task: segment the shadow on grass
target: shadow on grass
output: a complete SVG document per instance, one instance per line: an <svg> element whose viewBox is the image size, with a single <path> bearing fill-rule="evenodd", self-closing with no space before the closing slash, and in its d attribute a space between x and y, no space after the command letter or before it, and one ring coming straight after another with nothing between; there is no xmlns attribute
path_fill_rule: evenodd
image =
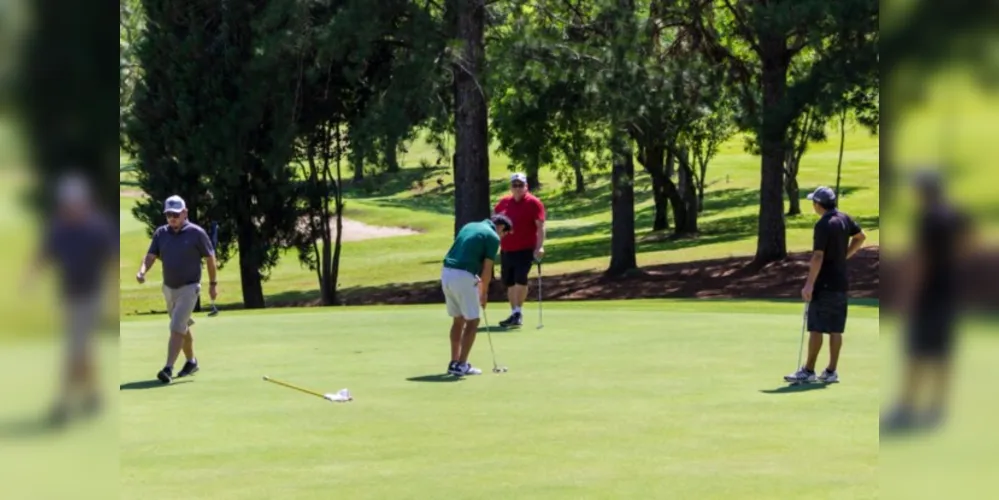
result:
<svg viewBox="0 0 999 500"><path fill-rule="evenodd" d="M457 377L447 374L435 374L433 375L427 375L407 378L406 380L412 382L444 383L451 383L463 381L463 377Z"/></svg>
<svg viewBox="0 0 999 500"><path fill-rule="evenodd" d="M11 438L26 439L38 438L64 430L64 428L56 425L46 418L38 416L17 419L0 423L0 438L7 439Z"/></svg>
<svg viewBox="0 0 999 500"><path fill-rule="evenodd" d="M422 181L426 191L438 187L436 179L448 174L448 166L432 166L428 168L417 166L402 167L397 173L383 173L369 176L360 181L345 181L345 195L350 198L361 199L368 198L392 196L412 190Z"/></svg>
<svg viewBox="0 0 999 500"><path fill-rule="evenodd" d="M768 394L791 394L824 389L833 384L823 383L809 383L811 384L787 385L769 390L760 390L761 393Z"/></svg>
<svg viewBox="0 0 999 500"><path fill-rule="evenodd" d="M136 381L123 384L120 385L120 391L125 390L141 390L165 387L192 382L193 380L189 379L183 380L176 380L168 384L164 384L158 380L154 379L152 380Z"/></svg>

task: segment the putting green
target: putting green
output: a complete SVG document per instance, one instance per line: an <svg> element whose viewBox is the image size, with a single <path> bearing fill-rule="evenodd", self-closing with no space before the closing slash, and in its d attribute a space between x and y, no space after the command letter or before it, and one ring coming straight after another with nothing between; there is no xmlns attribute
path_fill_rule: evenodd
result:
<svg viewBox="0 0 999 500"><path fill-rule="evenodd" d="M442 375L448 359L447 320L441 307L355 308L222 314L215 318L197 317L197 348L203 368L195 377L166 386L147 383L162 365L166 341L163 316L121 323L121 498L163 499L181 494L195 498L437 498L449 495L510 498L792 498L805 492L823 498L873 498L877 497L878 435L874 425L879 393L878 309L854 307L841 366L842 384L787 391L781 377L795 367L801 307L798 303L721 301L715 302L645 301L637 302L554 304L545 308L545 330L534 330L534 309L527 309L525 329L492 335L500 361L511 369L507 374L492 375L488 343L481 336L470 359L487 373L455 382ZM356 399L352 403L335 404L262 381L263 374L326 393L349 387ZM505 310L496 304L489 310L498 318Z"/></svg>

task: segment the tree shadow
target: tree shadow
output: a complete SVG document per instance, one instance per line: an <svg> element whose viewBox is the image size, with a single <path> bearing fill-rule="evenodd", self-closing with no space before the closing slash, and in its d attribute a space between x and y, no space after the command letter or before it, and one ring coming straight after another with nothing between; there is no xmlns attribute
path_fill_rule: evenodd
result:
<svg viewBox="0 0 999 500"><path fill-rule="evenodd" d="M374 198L392 196L415 189L422 180L425 189L431 191L438 186L436 179L448 173L449 168L445 166L432 166L428 167L416 166L402 166L398 172L392 173L385 172L368 176L361 180L356 182L352 180L344 182L344 193L349 197L356 199Z"/></svg>
<svg viewBox="0 0 999 500"><path fill-rule="evenodd" d="M433 375L428 375L412 377L407 378L406 380L412 382L441 383L451 383L463 381L463 377L458 377L448 374L435 374Z"/></svg>
<svg viewBox="0 0 999 500"><path fill-rule="evenodd" d="M808 383L810 384L788 385L782 386L775 389L767 390L760 390L759 392L766 394L791 394L824 389L833 384L827 383Z"/></svg>
<svg viewBox="0 0 999 500"><path fill-rule="evenodd" d="M156 379L150 380L136 381L123 384L120 384L120 391L127 390L141 390L173 386L179 384L189 383L194 381L190 379L175 380L169 384L165 384Z"/></svg>

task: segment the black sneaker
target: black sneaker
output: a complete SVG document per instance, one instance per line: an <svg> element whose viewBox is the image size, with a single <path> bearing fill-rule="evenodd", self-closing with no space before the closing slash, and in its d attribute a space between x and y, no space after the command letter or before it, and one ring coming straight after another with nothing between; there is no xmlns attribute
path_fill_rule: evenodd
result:
<svg viewBox="0 0 999 500"><path fill-rule="evenodd" d="M192 375L198 371L199 371L199 366L197 360L192 361L187 360L181 370L177 375L177 378L186 377L184 376Z"/></svg>
<svg viewBox="0 0 999 500"><path fill-rule="evenodd" d="M447 371L448 374L456 376L462 376L462 371L460 365L457 361L451 361L448 366Z"/></svg>
<svg viewBox="0 0 999 500"><path fill-rule="evenodd" d="M70 415L69 414L69 410L64 403L58 403L49 411L47 423L51 428L60 428L64 426L68 423Z"/></svg>
<svg viewBox="0 0 999 500"><path fill-rule="evenodd" d="M517 327L522 326L522 313L516 312L511 314L507 319L500 322L499 325L504 328L513 327Z"/></svg>
<svg viewBox="0 0 999 500"><path fill-rule="evenodd" d="M171 382L173 378L172 373L172 369L168 367L164 367L157 375L157 379L164 384L167 384Z"/></svg>

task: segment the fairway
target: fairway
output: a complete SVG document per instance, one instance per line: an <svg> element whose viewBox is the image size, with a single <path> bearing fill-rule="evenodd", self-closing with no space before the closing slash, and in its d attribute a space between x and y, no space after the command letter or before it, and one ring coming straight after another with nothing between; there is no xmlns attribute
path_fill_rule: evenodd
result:
<svg viewBox="0 0 999 500"><path fill-rule="evenodd" d="M878 308L853 305L840 368L843 383L786 392L781 377L795 368L801 321L800 302L656 301L546 304L544 330L534 330L536 310L527 308L523 330L492 334L500 363L510 367L509 374L492 375L488 341L482 331L470 360L487 373L459 381L441 376L447 364L447 319L441 307L352 308L224 314L212 319L197 314L195 329L201 373L168 386L148 382L162 365L166 345L165 316L134 318L121 323L121 498L351 498L665 498L876 498L879 433L873 424L879 397ZM356 401L337 405L262 381L264 374L326 393L349 387ZM494 322L506 311L500 303L489 308Z"/></svg>

